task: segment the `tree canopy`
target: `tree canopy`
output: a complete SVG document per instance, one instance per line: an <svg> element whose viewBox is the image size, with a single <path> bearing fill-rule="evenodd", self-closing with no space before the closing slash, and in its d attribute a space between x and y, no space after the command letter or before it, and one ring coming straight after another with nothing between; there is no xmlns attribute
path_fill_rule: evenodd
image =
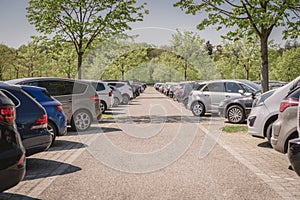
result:
<svg viewBox="0 0 300 200"><path fill-rule="evenodd" d="M286 38L290 37L295 38L299 36L300 14L300 9L299 0L291 0L287 1L277 0L244 0L240 1L218 0L181 0L173 5L183 9L188 14L192 14L194 15L202 11L206 12L204 19L200 21L197 27L198 29L202 30L206 27L212 25L216 25L218 31L224 27L229 28L235 28L235 30L230 31L227 33L227 37L237 39L248 35L250 40L252 35L257 35L260 40L261 68L262 91L268 91L268 40L271 33L275 27L284 26L283 37Z"/></svg>
<svg viewBox="0 0 300 200"><path fill-rule="evenodd" d="M81 68L83 56L87 49L89 49L92 44L95 40L101 41L112 36L123 32L131 28L128 23L130 23L143 20L143 15L149 12L144 9L145 4L139 5L137 4L136 0L126 0L122 1L114 0L79 0L75 1L71 0L29 0L27 10L27 17L30 23L36 27L36 30L47 35L52 36L59 41L72 41L77 53L78 59L78 78L81 79Z"/></svg>

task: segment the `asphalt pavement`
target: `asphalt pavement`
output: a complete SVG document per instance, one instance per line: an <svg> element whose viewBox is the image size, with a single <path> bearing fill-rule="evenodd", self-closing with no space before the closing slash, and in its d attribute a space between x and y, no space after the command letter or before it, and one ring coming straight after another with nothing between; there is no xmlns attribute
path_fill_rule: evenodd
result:
<svg viewBox="0 0 300 200"><path fill-rule="evenodd" d="M129 104L114 108L108 113L112 118L102 119L101 124L95 124L89 131L80 133L69 132L67 136L58 137L55 145L48 151L37 154L27 159L27 171L25 179L13 188L0 195L0 199L79 199L200 199L300 199L300 179L294 172L288 169L288 162L286 156L278 153L264 144L264 140L254 138L245 133L236 133L230 134L221 132L220 128L224 125L224 120L216 116L194 117L191 112L186 110L178 103L151 88L147 88L143 94Z"/></svg>

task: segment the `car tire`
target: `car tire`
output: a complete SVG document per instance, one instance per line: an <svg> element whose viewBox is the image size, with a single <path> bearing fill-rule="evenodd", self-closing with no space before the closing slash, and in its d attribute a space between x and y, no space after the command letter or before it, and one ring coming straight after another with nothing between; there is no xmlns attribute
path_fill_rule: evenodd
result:
<svg viewBox="0 0 300 200"><path fill-rule="evenodd" d="M203 103L199 102L194 102L191 107L192 112L194 115L195 116L203 116L205 113L205 107Z"/></svg>
<svg viewBox="0 0 300 200"><path fill-rule="evenodd" d="M237 105L232 105L234 106L229 107L227 111L227 118L229 122L235 124L239 124L245 121L245 114L244 110L241 106Z"/></svg>
<svg viewBox="0 0 300 200"><path fill-rule="evenodd" d="M90 126L92 122L92 118L89 112L85 110L79 110L75 112L72 117L71 126L72 130L77 131L83 131L87 130Z"/></svg>
<svg viewBox="0 0 300 200"><path fill-rule="evenodd" d="M118 107L120 103L120 102L119 98L115 97L114 100L113 106L116 107Z"/></svg>
<svg viewBox="0 0 300 200"><path fill-rule="evenodd" d="M128 104L130 99L128 95L124 94L123 96L122 94L123 99L122 103L126 105Z"/></svg>
<svg viewBox="0 0 300 200"><path fill-rule="evenodd" d="M273 123L272 121L268 126L266 132L266 136L269 143L271 144L272 131L272 127Z"/></svg>
<svg viewBox="0 0 300 200"><path fill-rule="evenodd" d="M105 113L106 109L107 111L107 106L105 102L103 101L101 101L100 104L100 111L103 113Z"/></svg>
<svg viewBox="0 0 300 200"><path fill-rule="evenodd" d="M57 133L58 133L56 125L52 122L50 121L48 121L48 123L47 128L50 133L52 137L51 147L54 143L57 135Z"/></svg>

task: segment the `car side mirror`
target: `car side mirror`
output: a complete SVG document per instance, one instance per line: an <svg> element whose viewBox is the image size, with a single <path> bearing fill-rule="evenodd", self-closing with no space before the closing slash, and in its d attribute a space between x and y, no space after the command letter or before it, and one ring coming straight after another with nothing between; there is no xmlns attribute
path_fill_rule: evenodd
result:
<svg viewBox="0 0 300 200"><path fill-rule="evenodd" d="M238 94L239 93L243 95L245 94L245 91L243 90L238 90Z"/></svg>

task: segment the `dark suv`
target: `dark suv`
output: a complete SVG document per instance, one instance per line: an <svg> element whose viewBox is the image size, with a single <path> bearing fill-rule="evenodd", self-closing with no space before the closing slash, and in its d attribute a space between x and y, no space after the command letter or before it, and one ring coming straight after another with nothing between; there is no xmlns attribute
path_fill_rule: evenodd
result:
<svg viewBox="0 0 300 200"><path fill-rule="evenodd" d="M2 92L0 90L0 181L0 192L1 192L14 186L20 182L23 178L25 174L26 169L25 167L26 163L25 154L25 150L23 146L18 132L16 126L15 122L16 112L14 103Z"/></svg>
<svg viewBox="0 0 300 200"><path fill-rule="evenodd" d="M0 91L1 91L8 97L12 100L15 105L16 109L16 121L18 132L19 132L24 146L26 150L26 154L27 156L47 150L51 144L53 135L48 131L47 126L47 117L45 109L34 99L24 91L22 90L20 86L10 85L1 83L0 87Z"/></svg>
<svg viewBox="0 0 300 200"><path fill-rule="evenodd" d="M38 77L36 78L30 78L18 79L7 81L7 83L23 85L28 85L46 88L50 94L52 96L62 103L63 107L65 113L67 118L67 122L73 130L84 131L88 129L94 120L100 120L102 115L100 108L100 99L94 88L91 84L91 82L79 80L63 78L46 78Z"/></svg>

